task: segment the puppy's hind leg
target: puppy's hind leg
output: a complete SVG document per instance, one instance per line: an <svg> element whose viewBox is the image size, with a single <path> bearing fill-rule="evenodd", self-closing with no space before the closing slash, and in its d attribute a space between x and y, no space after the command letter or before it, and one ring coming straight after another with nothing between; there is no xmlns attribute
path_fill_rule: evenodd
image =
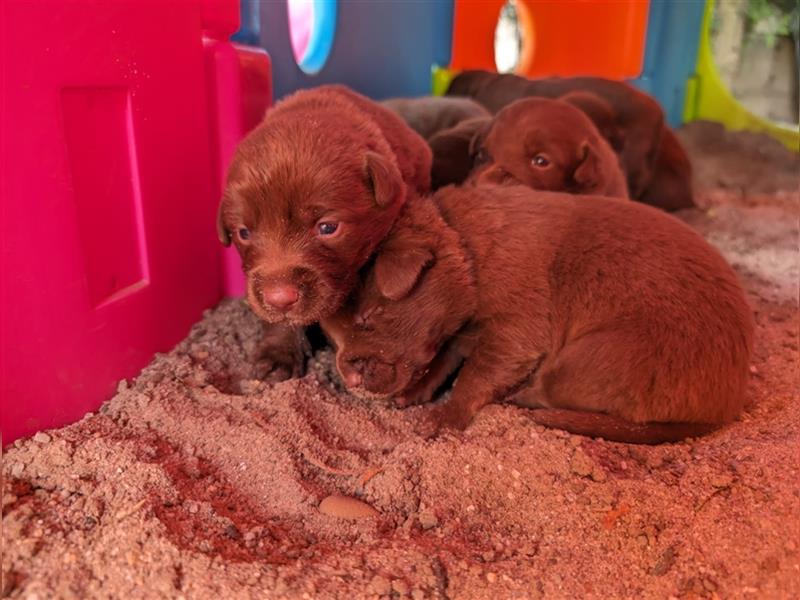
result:
<svg viewBox="0 0 800 600"><path fill-rule="evenodd" d="M599 437L612 441L641 444L654 444L679 441L686 438L704 435L717 428L717 424L685 422L659 422L659 416L653 409L653 403L660 404L671 401L664 396L673 390L658 390L653 369L664 366L652 360L646 349L637 347L636 341L643 338L618 331L604 331L591 333L569 343L557 354L544 362L533 384L517 392L507 400L524 407L532 408L531 417L538 424L592 437Z"/></svg>

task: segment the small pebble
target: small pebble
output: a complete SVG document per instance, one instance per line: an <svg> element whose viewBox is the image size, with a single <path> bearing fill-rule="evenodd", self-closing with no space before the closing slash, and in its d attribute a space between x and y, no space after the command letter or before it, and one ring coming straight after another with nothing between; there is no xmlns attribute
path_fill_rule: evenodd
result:
<svg viewBox="0 0 800 600"><path fill-rule="evenodd" d="M128 389L128 385L127 380L123 379L119 381L117 388L117 392L120 393L124 392Z"/></svg>
<svg viewBox="0 0 800 600"><path fill-rule="evenodd" d="M320 512L339 518L352 519L356 519L374 517L378 515L378 511L368 504L354 498L337 494L333 494L322 500L319 506Z"/></svg>
<svg viewBox="0 0 800 600"><path fill-rule="evenodd" d="M416 588L411 591L411 596L413 600L422 600L426 597L424 591L418 588Z"/></svg>
<svg viewBox="0 0 800 600"><path fill-rule="evenodd" d="M593 472L595 466L591 459L582 451L578 448L573 455L570 465L572 472L580 476L585 477L590 476Z"/></svg>
<svg viewBox="0 0 800 600"><path fill-rule="evenodd" d="M428 530L438 526L439 522L438 518L435 513L431 510L424 510L419 513L418 518L419 522L421 526L424 530Z"/></svg>
<svg viewBox="0 0 800 600"><path fill-rule="evenodd" d="M407 584L404 580L400 579L396 579L392 581L392 590L403 597L409 593L409 589Z"/></svg>
<svg viewBox="0 0 800 600"><path fill-rule="evenodd" d="M39 432L34 435L33 440L35 442L43 444L50 442L52 438L50 435L44 432Z"/></svg>
<svg viewBox="0 0 800 600"><path fill-rule="evenodd" d="M733 478L728 474L722 473L724 474L718 474L713 476L710 481L711 485L717 488L722 488L729 487L733 482Z"/></svg>
<svg viewBox="0 0 800 600"><path fill-rule="evenodd" d="M487 580L490 584L494 584L497 580L497 576L494 572L489 572L485 575Z"/></svg>
<svg viewBox="0 0 800 600"><path fill-rule="evenodd" d="M657 576L661 576L667 573L674 563L676 558L675 550L674 546L668 546L665 550L652 569L651 574Z"/></svg>
<svg viewBox="0 0 800 600"><path fill-rule="evenodd" d="M226 526L224 531L226 536L234 540L241 539L242 535L236 526L232 524Z"/></svg>
<svg viewBox="0 0 800 600"><path fill-rule="evenodd" d="M375 575L371 581L369 587L372 592L379 595L386 595L390 594L392 589L392 585L389 580L384 577L380 575Z"/></svg>
<svg viewBox="0 0 800 600"><path fill-rule="evenodd" d="M12 477L19 478L23 473L25 469L25 464L17 462L11 466L11 473Z"/></svg>

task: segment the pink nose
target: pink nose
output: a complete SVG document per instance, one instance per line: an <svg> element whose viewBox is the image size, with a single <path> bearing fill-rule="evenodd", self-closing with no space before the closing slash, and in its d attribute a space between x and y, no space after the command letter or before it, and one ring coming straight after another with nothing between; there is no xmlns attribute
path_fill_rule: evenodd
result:
<svg viewBox="0 0 800 600"><path fill-rule="evenodd" d="M262 297L265 302L275 308L282 310L286 310L296 303L299 297L298 289L294 286L286 284L262 289Z"/></svg>
<svg viewBox="0 0 800 600"><path fill-rule="evenodd" d="M354 371L345 375L345 383L348 388L352 388L359 387L362 382L362 375Z"/></svg>

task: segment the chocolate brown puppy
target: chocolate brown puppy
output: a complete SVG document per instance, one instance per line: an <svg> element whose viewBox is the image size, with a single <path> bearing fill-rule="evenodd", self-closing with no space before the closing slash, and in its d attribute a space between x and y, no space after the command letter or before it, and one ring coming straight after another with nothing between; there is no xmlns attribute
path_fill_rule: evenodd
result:
<svg viewBox="0 0 800 600"><path fill-rule="evenodd" d="M536 190L564 191L575 194L628 198L627 184L617 156L586 114L568 102L543 98L526 98L512 103L499 111L491 122L474 137L470 153L476 156L476 166L470 178L479 183L520 183Z"/></svg>
<svg viewBox="0 0 800 600"><path fill-rule="evenodd" d="M525 97L540 97L557 98L576 91L590 92L608 102L613 109L617 131L624 137L624 145L620 152L623 167L627 176L629 190L633 199L640 199L652 179L664 123L663 111L655 100L627 83L592 77L554 78L531 80L511 74L498 74L481 71L463 71L451 80L446 96L468 96L484 105L490 112L496 113L510 103Z"/></svg>
<svg viewBox="0 0 800 600"><path fill-rule="evenodd" d="M224 244L235 243L248 278L247 298L256 313L266 321L307 325L338 309L356 281L357 270L368 260L393 223L407 196L429 191L431 155L427 144L392 112L343 87L325 86L292 95L269 112L263 122L242 141L231 164L219 213L219 235Z"/></svg>
<svg viewBox="0 0 800 600"><path fill-rule="evenodd" d="M464 120L490 116L489 112L479 103L468 98L456 97L440 97L428 96L415 98L395 98L382 101L380 104L396 113L413 129L423 137L427 139L438 132L452 127Z"/></svg>
<svg viewBox="0 0 800 600"><path fill-rule="evenodd" d="M506 398L528 407L545 407L544 423L571 427L574 431L634 442L662 442L700 434L734 419L741 411L748 377L753 334L753 316L734 272L717 251L685 224L654 208L635 203L530 190L523 187L482 186L440 189L433 205L414 200L404 210L350 304L321 324L337 345L337 368L351 390L404 397L403 404L427 401L448 374L464 361L449 400L431 411L438 423L464 428L484 405Z"/></svg>
<svg viewBox="0 0 800 600"><path fill-rule="evenodd" d="M655 168L651 182L640 198L642 202L670 211L688 208L695 206L692 181L693 176L691 163L687 154L674 132L665 126L656 160Z"/></svg>
<svg viewBox="0 0 800 600"><path fill-rule="evenodd" d="M218 217L218 233L223 244L235 243L247 277L247 299L252 308L265 322L287 327L310 324L338 309L357 281L358 270L367 262L390 229L407 198L428 192L430 185L431 152L424 140L389 110L342 86L324 86L291 95L266 114L265 120L240 143L230 167ZM294 337L290 333L269 331L265 354L280 357L277 363L298 356L296 349L279 347ZM290 371L298 372L296 363Z"/></svg>

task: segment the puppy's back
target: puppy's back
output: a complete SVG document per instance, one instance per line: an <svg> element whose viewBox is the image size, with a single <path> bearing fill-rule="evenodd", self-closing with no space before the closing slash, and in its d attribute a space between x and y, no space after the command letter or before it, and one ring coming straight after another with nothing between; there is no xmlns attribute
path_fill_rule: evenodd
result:
<svg viewBox="0 0 800 600"><path fill-rule="evenodd" d="M612 199L486 186L481 193L463 193L444 197L446 219L480 252L493 253L478 274L479 285L504 289L496 298L509 303L507 313L516 310L523 319L526 311L514 308L542 297L542 290L530 289L536 272L543 271L544 290L552 307L548 326L554 328L554 353L566 344L600 333L610 340L623 340L611 348L597 347L593 356L608 363L608 370L621 372L626 396L637 398L628 411L616 414L633 421L725 423L738 416L743 403L753 339L753 315L734 272L718 252L691 228L673 217L649 206ZM492 264L503 270L502 281L493 280ZM601 396L613 390L604 388L596 392ZM499 253L511 244L515 251Z"/></svg>
<svg viewBox="0 0 800 600"><path fill-rule="evenodd" d="M395 157L404 180L420 194L427 194L430 190L430 176L432 157L430 149L424 139L409 127L397 114L364 96L342 85L326 85L296 92L282 101L270 112L274 115L296 111L308 111L323 118L331 111L336 113L335 121L330 125L335 126L343 119L367 119L374 129L365 141L368 147L376 145L379 137L384 138Z"/></svg>
<svg viewBox="0 0 800 600"><path fill-rule="evenodd" d="M438 132L455 126L465 120L480 117L488 117L489 113L483 106L471 99L463 97L439 97L429 96L414 98L395 98L382 101L381 105L391 110L399 116L413 129L424 138L428 139Z"/></svg>

